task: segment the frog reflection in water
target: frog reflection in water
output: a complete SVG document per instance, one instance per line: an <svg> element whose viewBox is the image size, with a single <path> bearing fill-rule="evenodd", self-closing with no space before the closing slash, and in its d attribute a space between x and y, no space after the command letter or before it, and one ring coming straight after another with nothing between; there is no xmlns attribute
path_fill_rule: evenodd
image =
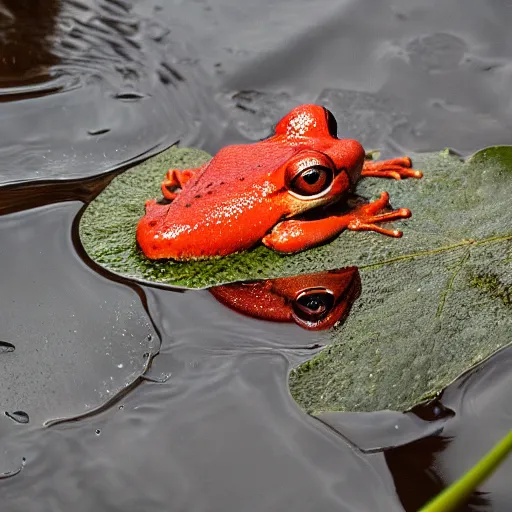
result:
<svg viewBox="0 0 512 512"><path fill-rule="evenodd" d="M336 138L336 120L327 109L316 105L303 105L294 109L277 124L274 135L267 139L253 144L227 146L222 149L208 162L197 169L169 170L162 184L163 195L170 203L165 205L153 200L146 202L146 213L137 226L137 241L147 258L156 259L194 260L226 255L246 250L260 242L277 252L290 253L301 251L328 241L344 230L368 230L399 238L402 232L379 227L379 223L411 217L410 211L404 208L378 213L389 207L389 195L385 192L374 202L357 206L347 213L311 220L293 218L309 210L345 199L352 192L361 177L368 176L399 179L409 177L420 178L422 173L411 168L411 160L406 157L382 161L365 161L365 151L357 140Z"/></svg>
<svg viewBox="0 0 512 512"><path fill-rule="evenodd" d="M310 330L325 330L346 319L354 302L359 298L361 291L361 282L358 267L347 267L347 268L311 274L244 283L234 283L211 288L210 291L216 298L220 302L232 309L246 315L264 320L276 322L294 322L302 328Z"/></svg>

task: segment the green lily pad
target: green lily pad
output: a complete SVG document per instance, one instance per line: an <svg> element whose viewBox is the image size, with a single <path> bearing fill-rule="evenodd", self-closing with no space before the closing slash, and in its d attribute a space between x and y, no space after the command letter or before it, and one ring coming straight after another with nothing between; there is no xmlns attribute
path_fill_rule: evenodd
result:
<svg viewBox="0 0 512 512"><path fill-rule="evenodd" d="M370 178L362 180L356 192L373 200L384 190L389 191L393 207L409 207L413 213L412 219L395 223L405 234L401 239L393 239L374 233L345 231L331 243L294 255L280 255L262 246L246 252L212 260L186 263L169 261L151 262L135 247L135 227L144 210L144 200L160 196L160 184L167 168L196 167L210 157L203 151L173 148L118 176L85 210L80 223L80 236L90 258L110 271L139 280L192 288L202 288L238 280L271 278L356 265L360 269L363 291L346 323L332 333L332 344L312 360L294 370L290 377L291 391L298 402L309 412L336 410L364 411L386 409L403 410L438 392L460 374L512 341L511 285L512 281L512 221L509 213L512 194L512 146L483 149L465 162L447 150L440 153L413 155L415 167L424 171L424 179L395 181Z"/></svg>
<svg viewBox="0 0 512 512"><path fill-rule="evenodd" d="M448 153L420 157L416 166L426 171L424 181L413 190L389 186L391 198L412 208L414 217L403 231L411 242L410 249L399 255L394 251L380 262L360 268L363 292L346 323L332 333L332 344L313 359L293 370L290 376L291 392L300 405L310 413L335 410L366 411L385 409L404 410L436 394L462 373L512 342L512 222L510 202L512 195L512 146L490 148L480 151L464 163Z"/></svg>

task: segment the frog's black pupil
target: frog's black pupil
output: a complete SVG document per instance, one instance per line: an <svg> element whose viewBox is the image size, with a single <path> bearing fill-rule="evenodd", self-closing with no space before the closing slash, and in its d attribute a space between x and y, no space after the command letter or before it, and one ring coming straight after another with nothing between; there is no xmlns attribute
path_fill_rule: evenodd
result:
<svg viewBox="0 0 512 512"><path fill-rule="evenodd" d="M316 293L312 293L308 294L302 296L297 299L298 304L303 308L308 310L312 313L317 313L324 309L328 311L332 308L334 304L334 300L333 296L329 293L325 292L320 292Z"/></svg>
<svg viewBox="0 0 512 512"><path fill-rule="evenodd" d="M299 318L307 322L319 322L329 314L335 304L335 299L331 292L324 290L309 290L311 291L306 291L292 303L294 314Z"/></svg>
<svg viewBox="0 0 512 512"><path fill-rule="evenodd" d="M325 301L323 295L324 294L312 294L308 295L305 295L299 298L297 301L301 306L313 312L317 311L319 309L323 306Z"/></svg>
<svg viewBox="0 0 512 512"><path fill-rule="evenodd" d="M333 114L328 109L324 107L324 109L326 113L327 123L329 134L333 137L337 138L337 122Z"/></svg>
<svg viewBox="0 0 512 512"><path fill-rule="evenodd" d="M320 302L313 297L309 299L309 300L305 305L309 310L313 311L317 311L321 306Z"/></svg>
<svg viewBox="0 0 512 512"><path fill-rule="evenodd" d="M306 171L305 171L302 176L305 182L310 185L314 185L319 179L320 177L320 173L318 169L310 169Z"/></svg>

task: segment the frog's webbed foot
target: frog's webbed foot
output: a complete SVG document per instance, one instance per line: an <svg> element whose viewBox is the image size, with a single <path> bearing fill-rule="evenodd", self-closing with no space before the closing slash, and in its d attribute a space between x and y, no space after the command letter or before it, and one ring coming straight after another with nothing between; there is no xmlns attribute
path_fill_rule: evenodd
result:
<svg viewBox="0 0 512 512"><path fill-rule="evenodd" d="M412 169L412 163L410 157L402 157L393 159L380 161L366 160L364 162L361 177L373 177L392 178L400 181L403 178L420 178L424 175L421 171Z"/></svg>
<svg viewBox="0 0 512 512"><path fill-rule="evenodd" d="M170 169L167 173L165 178L161 186L162 193L165 198L169 200L173 200L178 195L185 184L196 174L197 170L195 169L186 169L184 170Z"/></svg>
<svg viewBox="0 0 512 512"><path fill-rule="evenodd" d="M377 214L378 211L390 206L389 201L389 194L386 192L382 192L379 198L373 202L356 207L353 212L347 214L339 217L348 219L347 229L355 231L374 231L381 234L397 238L402 237L403 233L398 230L389 230L376 225L376 223L386 222L409 218L412 216L410 209L402 208L385 213Z"/></svg>
<svg viewBox="0 0 512 512"><path fill-rule="evenodd" d="M398 230L391 230L380 227L378 223L407 218L411 216L410 210L403 208L380 214L376 213L389 205L389 196L388 192L382 192L380 198L373 202L355 207L352 211L344 215L327 217L319 220L287 220L277 224L271 232L262 239L263 244L276 251L286 253L292 253L304 250L321 244L335 237L345 229L356 231L374 231L381 234L397 238L402 236L402 232Z"/></svg>

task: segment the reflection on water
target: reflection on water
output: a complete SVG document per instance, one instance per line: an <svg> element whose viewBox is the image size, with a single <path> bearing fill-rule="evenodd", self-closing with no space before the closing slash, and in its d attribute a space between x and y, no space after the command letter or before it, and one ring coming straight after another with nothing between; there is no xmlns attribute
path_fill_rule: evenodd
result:
<svg viewBox="0 0 512 512"><path fill-rule="evenodd" d="M57 17L62 4L61 0L4 0L0 5L0 56L0 101L12 101L16 99L20 99L20 95L34 97L43 89L36 87L28 87L50 80L50 69L59 62L59 58L53 51L53 39L57 21Z"/></svg>
<svg viewBox="0 0 512 512"><path fill-rule="evenodd" d="M438 436L422 439L386 452L385 458L396 484L396 489L405 511L417 511L426 503L443 491L445 487L451 483L444 478L442 473L437 466L438 457L449 447L451 441L449 437ZM473 493L462 508L456 509L462 511L473 512L485 510L492 510L491 505L492 501L485 493L478 490ZM469 465L459 476L470 469ZM507 470L500 467L499 471Z"/></svg>
<svg viewBox="0 0 512 512"><path fill-rule="evenodd" d="M358 269L353 267L331 271L262 281L230 284L211 288L210 291L220 302L234 310L249 316L275 322L294 322L302 328L310 330L323 330L328 329L345 320L349 313L352 305L361 294L361 282Z"/></svg>
<svg viewBox="0 0 512 512"><path fill-rule="evenodd" d="M512 388L512 376L510 370L512 359L512 347L507 347L464 374L444 390L441 396L424 406L415 408L411 414L422 416L435 423L437 418L441 416L442 432L435 436L414 441L385 452L386 461L394 479L399 497L406 511L415 510L463 475L501 439L509 432L512 424L512 407L509 398ZM500 466L496 472L473 493L465 506L460 509L464 511L499 510L507 511L510 507L510 475L512 471L512 460L509 456ZM448 413L449 421L442 420Z"/></svg>
<svg viewBox="0 0 512 512"><path fill-rule="evenodd" d="M178 39L171 39L169 27L156 17L146 18L135 15L131 3L108 0L93 0L17 2L10 0L0 5L0 51L0 102L4 101L0 114L0 160L0 185L48 179L74 179L97 175L127 163L138 161L181 140L191 145L197 140L210 139L213 143L226 128L208 91L195 85L197 80L205 82L201 68L182 59L187 53L186 45Z"/></svg>

